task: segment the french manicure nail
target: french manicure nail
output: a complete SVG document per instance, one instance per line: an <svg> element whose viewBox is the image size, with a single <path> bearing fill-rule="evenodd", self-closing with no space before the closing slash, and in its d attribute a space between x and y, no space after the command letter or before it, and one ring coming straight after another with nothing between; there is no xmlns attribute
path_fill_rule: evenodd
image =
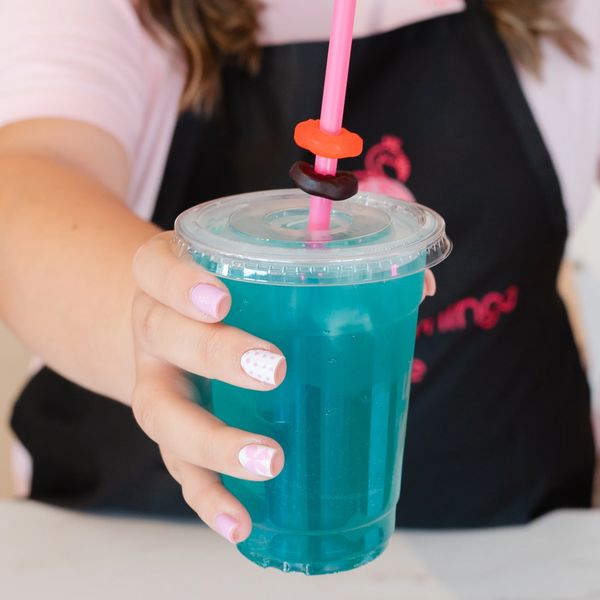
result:
<svg viewBox="0 0 600 600"><path fill-rule="evenodd" d="M259 349L254 349L246 352L242 355L241 362L242 369L251 377L258 381L272 385L276 383L276 377L278 368L282 365L285 359L282 355Z"/></svg>
<svg viewBox="0 0 600 600"><path fill-rule="evenodd" d="M248 471L254 474L267 477L273 477L273 467L272 469L273 458L276 452L275 449L267 446L255 444L251 444L243 447L238 454L239 460L242 466Z"/></svg>
<svg viewBox="0 0 600 600"><path fill-rule="evenodd" d="M226 514L222 513L216 516L215 523L216 527L219 533L226 539L231 543L235 543L234 537L238 524L232 517Z"/></svg>
<svg viewBox="0 0 600 600"><path fill-rule="evenodd" d="M220 314L220 310L223 302L227 296L227 293L217 287L207 284L201 283L191 288L189 295L191 302L198 310L211 317L215 318L219 318Z"/></svg>

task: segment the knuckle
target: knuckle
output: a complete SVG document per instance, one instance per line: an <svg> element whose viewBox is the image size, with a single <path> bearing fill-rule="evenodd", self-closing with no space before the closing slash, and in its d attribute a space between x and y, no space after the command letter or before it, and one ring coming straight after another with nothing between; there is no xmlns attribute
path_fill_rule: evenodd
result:
<svg viewBox="0 0 600 600"><path fill-rule="evenodd" d="M138 288L135 292L132 302L131 309L131 315L134 331L136 331L138 325L141 321L142 316L144 312L147 301L143 292Z"/></svg>
<svg viewBox="0 0 600 600"><path fill-rule="evenodd" d="M145 279L142 276L148 268L152 268L154 264L154 254L158 251L163 244L168 243L168 240L172 237L173 231L166 231L158 234L149 239L136 250L132 259L132 270L135 280Z"/></svg>
<svg viewBox="0 0 600 600"><path fill-rule="evenodd" d="M199 444L200 459L203 465L207 468L216 468L222 460L223 449L225 446L224 442L225 434L228 428L225 424L216 423L207 428L203 435L200 437Z"/></svg>
<svg viewBox="0 0 600 600"><path fill-rule="evenodd" d="M210 376L211 366L218 359L221 346L222 329L217 325L206 325L203 328L196 345L196 349L199 360L207 376Z"/></svg>
<svg viewBox="0 0 600 600"><path fill-rule="evenodd" d="M138 338L146 349L153 347L160 334L164 313L164 308L157 302L144 302L136 321L136 333Z"/></svg>
<svg viewBox="0 0 600 600"><path fill-rule="evenodd" d="M132 410L137 423L140 427L150 438L154 440L156 428L156 410L153 404L146 399L139 390L142 389L138 386L134 392L132 403Z"/></svg>
<svg viewBox="0 0 600 600"><path fill-rule="evenodd" d="M138 280L139 279L140 271L144 268L148 244L146 243L139 247L136 251L133 257L132 262L132 271L135 279Z"/></svg>
<svg viewBox="0 0 600 600"><path fill-rule="evenodd" d="M163 281L163 289L167 290L173 293L179 290L184 282L186 281L189 267L186 263L173 257L173 260L170 262L165 271Z"/></svg>
<svg viewBox="0 0 600 600"><path fill-rule="evenodd" d="M165 452L163 448L159 446L159 452L167 470L172 477L179 483L181 482L181 475L180 466L178 461L171 458L167 452Z"/></svg>
<svg viewBox="0 0 600 600"><path fill-rule="evenodd" d="M192 484L184 481L182 488L182 494L185 501L191 508L199 514L201 518L206 519L207 515L204 514L204 508L206 504L206 492L204 488L196 483Z"/></svg>

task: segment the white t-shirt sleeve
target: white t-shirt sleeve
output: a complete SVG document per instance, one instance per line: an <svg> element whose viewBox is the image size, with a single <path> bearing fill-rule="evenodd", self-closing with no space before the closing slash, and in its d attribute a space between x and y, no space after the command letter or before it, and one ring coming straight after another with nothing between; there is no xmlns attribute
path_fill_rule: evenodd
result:
<svg viewBox="0 0 600 600"><path fill-rule="evenodd" d="M45 117L67 118L92 124L112 134L124 147L131 159L142 127L146 94L141 26L129 0L0 0L0 126L26 119Z"/></svg>
<svg viewBox="0 0 600 600"><path fill-rule="evenodd" d="M564 5L570 21L588 42L589 67L578 66L563 52L548 40L543 43L544 55L543 76L540 80L519 68L519 72L524 91L548 148L559 176L570 229L574 228L580 221L592 197L600 160L600 2L596 0L571 0Z"/></svg>

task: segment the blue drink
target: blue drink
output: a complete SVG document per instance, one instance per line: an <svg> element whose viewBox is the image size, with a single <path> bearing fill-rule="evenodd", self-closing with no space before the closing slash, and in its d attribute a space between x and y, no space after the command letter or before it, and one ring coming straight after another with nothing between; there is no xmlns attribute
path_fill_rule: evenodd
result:
<svg viewBox="0 0 600 600"><path fill-rule="evenodd" d="M253 523L252 534L239 546L240 552L259 565L312 574L330 573L350 569L372 560L383 551L394 528L396 504L400 494L400 476L418 307L422 293L424 266L444 257L450 249L438 216L428 211L437 226L437 252L428 240L429 256L416 248L403 264L397 249L391 258L382 258L381 246L389 246L393 231L386 230L387 220L361 211L374 201L377 212L394 201L369 197L345 202L348 212L334 217L334 226L329 241L306 241L307 233L297 224L304 223L306 198L298 192L273 192L243 209L244 219L229 218L225 228L214 216L210 222L217 235L227 237L234 228L239 242L277 248L284 257L295 256L294 262L276 266L270 253L268 269L246 248L243 261L230 260L226 267L205 238L198 246L190 243L190 234L178 220L180 239L196 261L224 278L234 301L226 322L276 344L285 354L288 366L286 380L276 390L265 392L252 391L212 381L211 412L230 425L274 438L283 446L287 463L278 477L262 483L223 477L225 485L249 510ZM268 224L268 240L255 214ZM357 257L353 265L342 264L347 255ZM245 195L221 203L241 202ZM367 260L370 246L379 249Z"/></svg>

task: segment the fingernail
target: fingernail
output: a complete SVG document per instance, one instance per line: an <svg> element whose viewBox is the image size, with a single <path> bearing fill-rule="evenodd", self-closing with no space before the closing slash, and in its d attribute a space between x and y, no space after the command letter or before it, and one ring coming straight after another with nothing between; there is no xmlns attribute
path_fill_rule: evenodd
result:
<svg viewBox="0 0 600 600"><path fill-rule="evenodd" d="M273 385L282 379L282 370L285 365L285 359L282 355L259 349L254 349L246 352L242 355L241 362L242 369L251 377L258 381Z"/></svg>
<svg viewBox="0 0 600 600"><path fill-rule="evenodd" d="M254 474L267 477L274 477L273 459L276 453L276 449L263 445L253 444L245 446L241 449L238 455L241 465L248 471Z"/></svg>
<svg viewBox="0 0 600 600"><path fill-rule="evenodd" d="M216 516L215 523L216 527L219 533L227 540L232 543L236 543L234 537L238 525L237 521L227 514L222 513Z"/></svg>
<svg viewBox="0 0 600 600"><path fill-rule="evenodd" d="M200 283L191 289L189 295L191 302L197 309L205 314L214 318L219 318L222 313L223 305L228 295L226 292L214 286L208 284Z"/></svg>

